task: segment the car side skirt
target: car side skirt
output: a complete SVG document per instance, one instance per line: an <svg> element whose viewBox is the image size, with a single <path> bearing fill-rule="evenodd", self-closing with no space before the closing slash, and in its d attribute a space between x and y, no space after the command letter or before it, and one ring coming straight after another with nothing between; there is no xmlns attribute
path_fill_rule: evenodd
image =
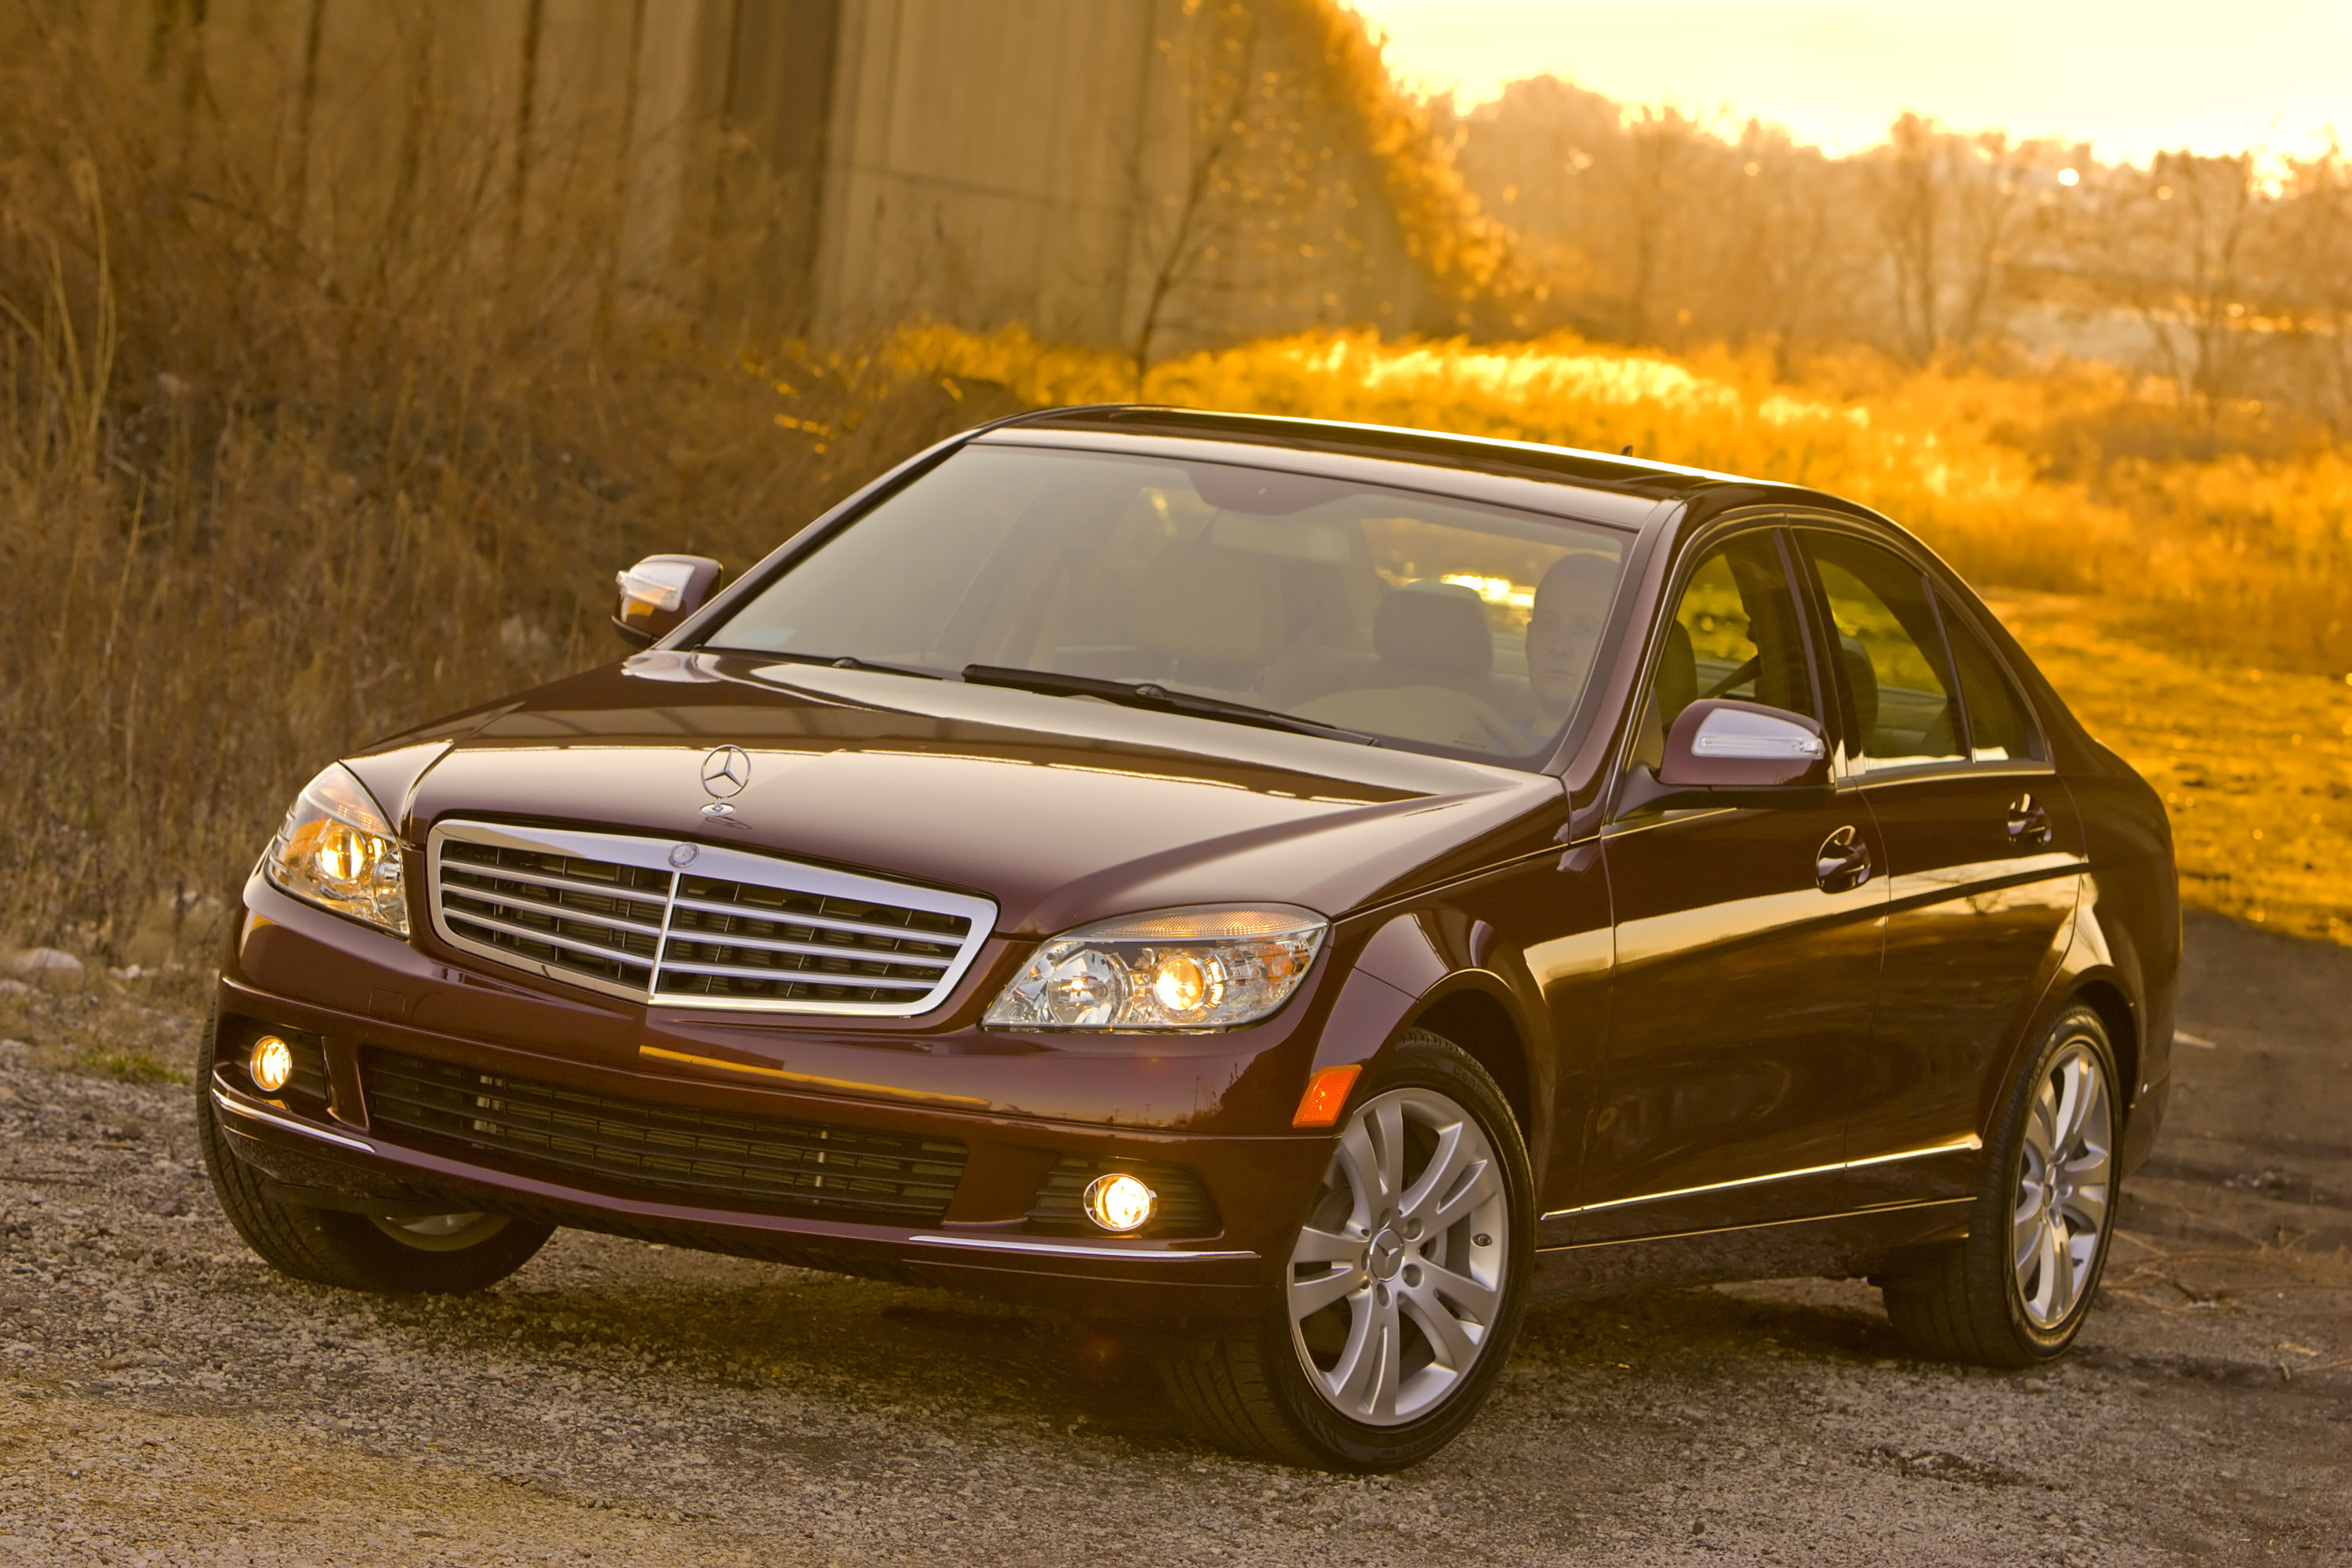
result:
<svg viewBox="0 0 2352 1568"><path fill-rule="evenodd" d="M1968 1236L1973 1197L1951 1197L1809 1218L1550 1248L1538 1253L1534 1289L1538 1300L1559 1301L1601 1298L1641 1289L1800 1276L1862 1277L1901 1268L1908 1254Z"/></svg>

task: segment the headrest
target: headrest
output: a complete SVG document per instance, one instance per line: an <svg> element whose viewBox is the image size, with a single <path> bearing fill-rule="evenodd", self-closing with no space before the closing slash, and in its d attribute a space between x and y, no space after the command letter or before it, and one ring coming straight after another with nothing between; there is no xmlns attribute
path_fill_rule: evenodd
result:
<svg viewBox="0 0 2352 1568"><path fill-rule="evenodd" d="M1458 584L1419 580L1391 591L1381 599L1373 621L1374 647L1382 660L1415 670L1454 678L1485 676L1492 670L1493 639L1485 605L1474 590Z"/></svg>
<svg viewBox="0 0 2352 1568"><path fill-rule="evenodd" d="M1658 703L1660 724L1669 730L1680 713L1697 699L1697 676L1694 646L1688 629L1679 620L1668 623L1661 649L1661 657L1654 679L1654 690Z"/></svg>
<svg viewBox="0 0 2352 1568"><path fill-rule="evenodd" d="M1181 660L1224 665L1264 665L1283 643L1282 600L1275 563L1266 557L1193 541L1181 541L1163 548L1138 581L1138 595L1130 609L1130 632L1137 644Z"/></svg>

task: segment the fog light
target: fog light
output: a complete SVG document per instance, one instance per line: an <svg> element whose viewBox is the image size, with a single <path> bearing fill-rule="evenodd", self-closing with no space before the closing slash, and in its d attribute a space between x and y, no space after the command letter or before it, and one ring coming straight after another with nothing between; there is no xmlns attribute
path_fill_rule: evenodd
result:
<svg viewBox="0 0 2352 1568"><path fill-rule="evenodd" d="M264 1094L274 1094L282 1089L291 1077L293 1063L290 1047L283 1039L272 1035L264 1035L256 1042L249 1061L249 1076L254 1083Z"/></svg>
<svg viewBox="0 0 2352 1568"><path fill-rule="evenodd" d="M1157 1195L1148 1184L1131 1174L1118 1173L1099 1176L1090 1183L1084 1193L1084 1206L1089 1219L1100 1228L1117 1235L1139 1230L1150 1220L1156 1209Z"/></svg>

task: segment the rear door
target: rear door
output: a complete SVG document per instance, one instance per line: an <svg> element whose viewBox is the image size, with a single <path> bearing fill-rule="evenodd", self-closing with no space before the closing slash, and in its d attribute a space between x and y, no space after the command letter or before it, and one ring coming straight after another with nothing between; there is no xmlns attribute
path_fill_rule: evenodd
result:
<svg viewBox="0 0 2352 1568"><path fill-rule="evenodd" d="M1854 1080L1844 1146L1851 1199L1858 1204L1959 1197L1971 1193L1985 1090L2053 971L2076 895L2082 861L2080 830L2026 699L1968 612L1919 561L1855 531L1803 528L1797 534L1830 647L1843 726L1885 852L1888 916L1885 970L1874 1022Z"/></svg>
<svg viewBox="0 0 2352 1568"><path fill-rule="evenodd" d="M1858 792L1819 805L1630 813L1603 831L1602 846L1615 915L1616 958L1611 1045L1587 1150L1574 1239L1580 1243L1799 1217L1834 1209L1851 1082L1866 1047L1879 967L1885 880L1874 870L1875 828ZM1825 689L1813 659L1782 530L1758 526L1696 548L1652 653L1646 707L1630 767L1656 768L1665 731L1684 707L1701 697L1730 697L1822 718Z"/></svg>

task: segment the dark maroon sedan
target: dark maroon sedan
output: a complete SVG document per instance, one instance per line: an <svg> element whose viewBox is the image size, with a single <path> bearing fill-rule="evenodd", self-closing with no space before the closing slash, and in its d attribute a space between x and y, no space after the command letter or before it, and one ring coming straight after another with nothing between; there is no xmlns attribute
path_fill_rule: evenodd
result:
<svg viewBox="0 0 2352 1568"><path fill-rule="evenodd" d="M2149 1149L2166 1099L2179 931L2169 832L2157 796L2083 730L1973 593L1892 522L1823 493L1564 449L1307 422L1118 407L1036 414L970 433L892 470L713 596L715 563L658 556L621 575L620 626L645 652L390 740L313 779L247 886L199 1083L207 1158L226 1212L257 1253L289 1273L360 1289L471 1290L507 1276L560 1225L1022 1299L1131 1328L1161 1355L1172 1396L1219 1441L1303 1464L1379 1469L1428 1456L1475 1414L1531 1300L1656 1283L1810 1273L1870 1276L1920 1352L2019 1368L2063 1352L2097 1288L2122 1175Z"/></svg>

